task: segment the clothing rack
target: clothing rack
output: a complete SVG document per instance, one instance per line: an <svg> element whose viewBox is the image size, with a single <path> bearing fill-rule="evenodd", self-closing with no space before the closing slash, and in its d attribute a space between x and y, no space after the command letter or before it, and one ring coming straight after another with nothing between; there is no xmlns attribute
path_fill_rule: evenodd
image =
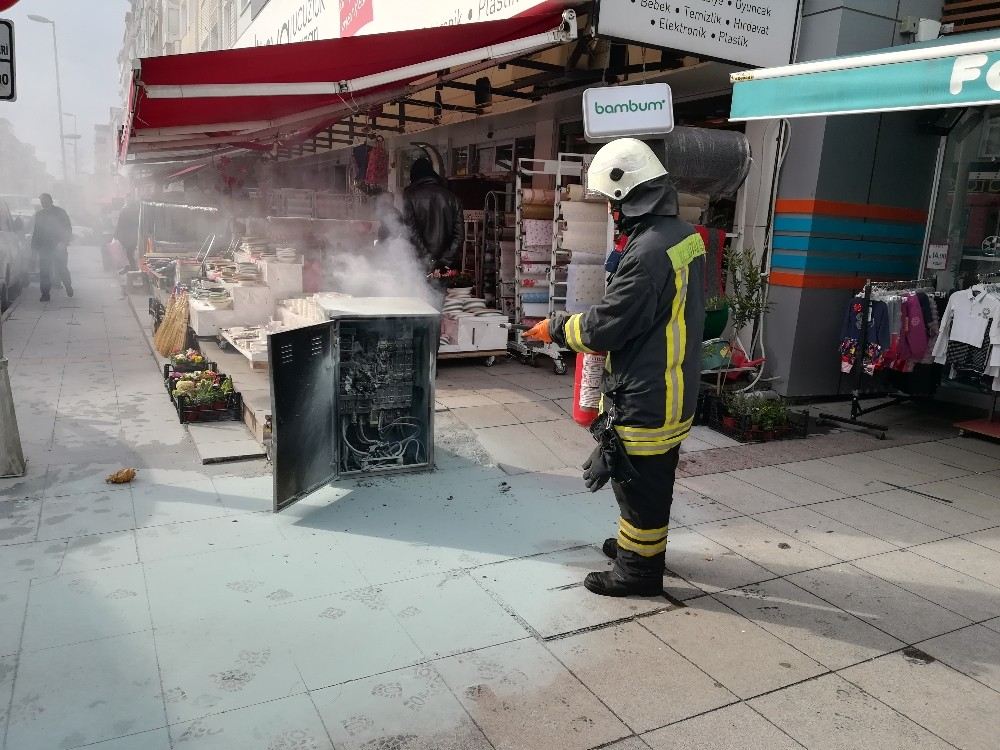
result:
<svg viewBox="0 0 1000 750"><path fill-rule="evenodd" d="M873 282L869 279L865 282L862 309L862 320L857 353L854 360L852 375L856 375L856 383L851 395L851 416L847 417L825 413L818 414L821 421L830 421L877 431L879 439L885 439L889 426L859 419L865 415L914 400L915 396L898 392L864 392L864 350L867 345L871 317L872 291L892 291L934 287L936 282L930 278L902 281ZM862 400L889 399L873 406L863 407Z"/></svg>
<svg viewBox="0 0 1000 750"><path fill-rule="evenodd" d="M956 423L954 426L958 428L961 435L971 433L994 438L1000 438L1000 419L998 419L997 405L1000 398L1000 392L994 392L989 410L985 419L971 420ZM990 272L976 275L977 283L991 285L995 283L1000 284L1000 272Z"/></svg>

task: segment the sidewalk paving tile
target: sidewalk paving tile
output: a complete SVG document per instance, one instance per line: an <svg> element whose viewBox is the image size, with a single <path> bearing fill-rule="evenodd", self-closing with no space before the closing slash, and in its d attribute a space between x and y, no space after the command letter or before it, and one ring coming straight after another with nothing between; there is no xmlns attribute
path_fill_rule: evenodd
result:
<svg viewBox="0 0 1000 750"><path fill-rule="evenodd" d="M43 541L0 546L0 582L25 581L35 577L48 577L58 573L63 562L68 544L67 540Z"/></svg>
<svg viewBox="0 0 1000 750"><path fill-rule="evenodd" d="M30 582L25 580L0 583L0 656L16 654L19 649L25 617L29 586Z"/></svg>
<svg viewBox="0 0 1000 750"><path fill-rule="evenodd" d="M891 464L918 472L920 474L928 474L936 480L952 479L969 475L969 470L938 459L933 456L922 453L905 446L898 446L864 454L868 459Z"/></svg>
<svg viewBox="0 0 1000 750"><path fill-rule="evenodd" d="M433 664L417 666L315 691L311 695L337 750L374 750L378 748L405 750L494 750L491 745L450 690Z"/></svg>
<svg viewBox="0 0 1000 750"><path fill-rule="evenodd" d="M0 546L5 545L35 541L38 530L42 501L33 498L23 499L0 501Z"/></svg>
<svg viewBox="0 0 1000 750"><path fill-rule="evenodd" d="M839 559L788 535L751 518L738 518L730 520L700 525L698 532L740 554L779 576L838 563Z"/></svg>
<svg viewBox="0 0 1000 750"><path fill-rule="evenodd" d="M969 620L850 564L843 564L790 576L789 580L835 606L839 607L906 643L920 641L968 625Z"/></svg>
<svg viewBox="0 0 1000 750"><path fill-rule="evenodd" d="M284 538L271 516L245 515L230 516L137 529L136 533L139 555L143 562L189 555L207 551L245 547L280 541Z"/></svg>
<svg viewBox="0 0 1000 750"><path fill-rule="evenodd" d="M139 562L136 546L136 532L132 530L102 534L76 537L68 541L59 572L61 574L72 573L133 564Z"/></svg>
<svg viewBox="0 0 1000 750"><path fill-rule="evenodd" d="M496 750L584 750L606 744L631 734L626 727L554 657L535 641L527 640L448 658L435 665L445 682Z"/></svg>
<svg viewBox="0 0 1000 750"><path fill-rule="evenodd" d="M483 648L527 637L529 633L511 615L506 612L465 571L442 576L438 575L382 586L382 594L398 621L428 659L433 659Z"/></svg>
<svg viewBox="0 0 1000 750"><path fill-rule="evenodd" d="M705 597L693 601L684 608L640 619L640 623L665 643L677 651L742 699L768 692L825 672L827 669L713 598Z"/></svg>
<svg viewBox="0 0 1000 750"><path fill-rule="evenodd" d="M836 466L828 461L821 459L814 459L806 461L784 464L779 468L838 491L848 496L858 496L893 489L891 486L871 476L872 472L861 472Z"/></svg>
<svg viewBox="0 0 1000 750"><path fill-rule="evenodd" d="M487 428L520 424L521 420L503 405L496 404L494 405L467 407L452 409L452 413L467 426L474 429Z"/></svg>
<svg viewBox="0 0 1000 750"><path fill-rule="evenodd" d="M141 483L132 487L133 506L137 528L200 520L229 515L230 511L221 501L210 481L206 479L196 482L169 484L155 484Z"/></svg>
<svg viewBox="0 0 1000 750"><path fill-rule="evenodd" d="M549 400L507 404L506 409L523 423L529 423L551 421L568 421L566 413L556 404ZM575 428L585 433L584 429L573 423Z"/></svg>
<svg viewBox="0 0 1000 750"><path fill-rule="evenodd" d="M128 565L95 572L32 580L21 648L25 651L30 651L141 631L150 629L151 624L143 572L140 565Z"/></svg>
<svg viewBox="0 0 1000 750"><path fill-rule="evenodd" d="M729 473L734 477L764 490L796 505L804 505L843 497L844 493L785 470L780 465L762 468L740 470ZM788 507L786 503L778 507L746 511L749 513Z"/></svg>
<svg viewBox="0 0 1000 750"><path fill-rule="evenodd" d="M982 455L1000 459L1000 444L990 440L969 435L958 437L950 438L940 441L941 445L957 447L962 450L978 453Z"/></svg>
<svg viewBox="0 0 1000 750"><path fill-rule="evenodd" d="M145 632L21 654L9 720L7 746L12 749L43 748L55 750L75 747L163 726L165 719L152 632Z"/></svg>
<svg viewBox="0 0 1000 750"><path fill-rule="evenodd" d="M791 507L794 503L769 491L742 480L733 474L710 474L694 477L684 477L677 480L678 485L685 487L723 504L741 513L748 514Z"/></svg>
<svg viewBox="0 0 1000 750"><path fill-rule="evenodd" d="M774 574L728 548L702 535L694 530L681 528L672 530L669 535L666 557L667 568L703 591L710 592L733 588L776 577Z"/></svg>
<svg viewBox="0 0 1000 750"><path fill-rule="evenodd" d="M0 656L0 747L5 747L5 735L8 723L9 708L11 703L15 674L17 667L18 658L16 654Z"/></svg>
<svg viewBox="0 0 1000 750"><path fill-rule="evenodd" d="M544 639L608 623L672 606L666 599L657 597L616 599L595 596L583 588L582 581L590 571L610 569L610 561L599 551L591 546L505 562L476 569L471 575L482 586L493 594ZM664 583L671 592L669 577Z"/></svg>
<svg viewBox="0 0 1000 750"><path fill-rule="evenodd" d="M634 732L640 733L682 720L737 701L737 697L638 624L633 622L552 641L548 645L550 651ZM661 701L652 696L664 696Z"/></svg>
<svg viewBox="0 0 1000 750"><path fill-rule="evenodd" d="M837 675L828 675L752 701L749 705L809 750L885 750L889 748L904 750L946 750L953 747L905 716L901 715Z"/></svg>
<svg viewBox="0 0 1000 750"><path fill-rule="evenodd" d="M191 621L180 627L156 628L155 639L168 721L175 724L283 698L305 692L306 688L290 652L284 632L271 617L258 615L247 618L232 617L210 621ZM316 650L327 648L327 644L315 643Z"/></svg>
<svg viewBox="0 0 1000 750"><path fill-rule="evenodd" d="M911 467L899 466L883 458L878 458L865 453L854 453L826 458L825 461L841 469L851 472L860 478L880 481L893 486L905 487L932 481L939 479L940 475Z"/></svg>
<svg viewBox="0 0 1000 750"><path fill-rule="evenodd" d="M917 443L909 447L913 450L972 472L987 472L1000 470L1000 457L994 457L971 450L966 443L957 445L944 442ZM965 441L970 443L975 441Z"/></svg>
<svg viewBox="0 0 1000 750"><path fill-rule="evenodd" d="M954 479L955 483L978 491L979 492L1000 499L1000 471L981 474L971 474Z"/></svg>
<svg viewBox="0 0 1000 750"><path fill-rule="evenodd" d="M1000 588L1000 552L995 551L961 538L952 538L911 548L913 552L984 582Z"/></svg>
<svg viewBox="0 0 1000 750"><path fill-rule="evenodd" d="M745 704L741 703L707 713L644 735L643 739L652 750L744 750L801 750L802 746Z"/></svg>
<svg viewBox="0 0 1000 750"><path fill-rule="evenodd" d="M817 512L811 507L800 507L754 515L755 519L797 538L842 560L851 560L896 549L895 545L860 531L840 521Z"/></svg>
<svg viewBox="0 0 1000 750"><path fill-rule="evenodd" d="M98 743L81 746L73 750L171 750L168 728L163 727L155 730L132 734Z"/></svg>
<svg viewBox="0 0 1000 750"><path fill-rule="evenodd" d="M674 489L670 515L671 526L686 526L734 518L743 514L713 499L681 485L677 484Z"/></svg>
<svg viewBox="0 0 1000 750"><path fill-rule="evenodd" d="M289 650L307 687L312 690L414 665L425 660L425 656L397 619L381 587L368 587L274 607L267 615L267 621Z"/></svg>
<svg viewBox="0 0 1000 750"><path fill-rule="evenodd" d="M174 741L174 747L186 750L226 750L230 748L272 750L334 750L321 719L308 695L302 694L188 722L170 728Z"/></svg>
<svg viewBox="0 0 1000 750"><path fill-rule="evenodd" d="M787 581L780 579L714 595L716 599L831 670L837 670L903 647L903 643Z"/></svg>
<svg viewBox="0 0 1000 750"><path fill-rule="evenodd" d="M131 493L126 491L86 493L43 499L38 535L39 541L131 530L135 527Z"/></svg>
<svg viewBox="0 0 1000 750"><path fill-rule="evenodd" d="M494 461L509 473L518 474L556 469L569 465L567 461L561 459L551 450L525 425L506 426L476 430L476 436L487 452L493 457Z"/></svg>
<svg viewBox="0 0 1000 750"><path fill-rule="evenodd" d="M954 535L985 529L995 525L995 522L968 513L942 501L906 490L892 490L863 496L865 501Z"/></svg>
<svg viewBox="0 0 1000 750"><path fill-rule="evenodd" d="M238 511L271 513L273 508L273 478L271 474L261 476L242 477L238 476L215 476L211 480L222 504L231 510Z"/></svg>
<svg viewBox="0 0 1000 750"><path fill-rule="evenodd" d="M962 535L964 538L977 544L1000 553L1000 527L994 527L989 529Z"/></svg>
<svg viewBox="0 0 1000 750"><path fill-rule="evenodd" d="M859 530L898 546L910 546L936 540L947 537L948 533L911 519L871 503L865 498L843 498L810 506L811 510L844 523Z"/></svg>
<svg viewBox="0 0 1000 750"><path fill-rule="evenodd" d="M567 419L554 422L536 422L527 425L528 430L547 448L561 460L563 466L582 465L595 449L595 443L588 431L583 429L573 421Z"/></svg>
<svg viewBox="0 0 1000 750"><path fill-rule="evenodd" d="M923 485L913 488L920 492L943 500L954 507L991 520L996 524L1000 525L1000 498L970 488L957 481L942 481Z"/></svg>
<svg viewBox="0 0 1000 750"><path fill-rule="evenodd" d="M978 625L975 625L917 644L919 649L960 672L1000 692L1000 632Z"/></svg>
<svg viewBox="0 0 1000 750"><path fill-rule="evenodd" d="M54 464L50 466L44 498L69 496L87 493L128 492L129 484L109 484L105 481L107 476L125 467L120 465L103 463L87 463L64 465Z"/></svg>
<svg viewBox="0 0 1000 750"><path fill-rule="evenodd" d="M977 621L1000 615L1000 589L926 558L910 550L901 550L853 562L857 567L895 584L924 598L972 620Z"/></svg>
<svg viewBox="0 0 1000 750"><path fill-rule="evenodd" d="M953 669L935 661L932 657L914 649L891 655L846 670L841 674L848 680L902 714L916 721L945 740L964 750L995 750L1000 732L1000 694Z"/></svg>

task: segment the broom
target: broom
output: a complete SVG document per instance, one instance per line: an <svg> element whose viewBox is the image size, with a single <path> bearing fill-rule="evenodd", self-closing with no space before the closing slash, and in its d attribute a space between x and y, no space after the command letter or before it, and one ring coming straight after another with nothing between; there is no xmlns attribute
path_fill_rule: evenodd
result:
<svg viewBox="0 0 1000 750"><path fill-rule="evenodd" d="M185 292L173 297L168 306L161 324L154 337L154 345L157 351L161 356L168 357L182 350L186 341L188 322L188 296Z"/></svg>

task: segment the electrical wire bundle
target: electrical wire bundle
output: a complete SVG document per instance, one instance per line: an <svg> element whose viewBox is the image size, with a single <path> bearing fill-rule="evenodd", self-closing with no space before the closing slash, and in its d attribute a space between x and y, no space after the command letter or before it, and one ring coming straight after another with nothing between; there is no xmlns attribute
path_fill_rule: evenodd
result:
<svg viewBox="0 0 1000 750"><path fill-rule="evenodd" d="M388 422L383 413L379 414L376 435L372 436L362 420L343 418L341 425L343 450L341 458L342 470L347 471L370 471L384 466L417 464L426 461L426 450L420 438L424 429L422 422L412 417L401 417Z"/></svg>

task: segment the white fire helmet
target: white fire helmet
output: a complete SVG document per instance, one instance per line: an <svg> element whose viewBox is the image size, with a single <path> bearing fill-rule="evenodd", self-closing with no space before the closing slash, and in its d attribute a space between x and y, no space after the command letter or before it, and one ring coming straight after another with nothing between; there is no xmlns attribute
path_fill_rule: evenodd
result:
<svg viewBox="0 0 1000 750"><path fill-rule="evenodd" d="M667 174L667 171L649 146L635 138L621 138L605 144L596 154L588 170L587 176L589 189L594 190L608 197L611 201L622 202L635 187Z"/></svg>

